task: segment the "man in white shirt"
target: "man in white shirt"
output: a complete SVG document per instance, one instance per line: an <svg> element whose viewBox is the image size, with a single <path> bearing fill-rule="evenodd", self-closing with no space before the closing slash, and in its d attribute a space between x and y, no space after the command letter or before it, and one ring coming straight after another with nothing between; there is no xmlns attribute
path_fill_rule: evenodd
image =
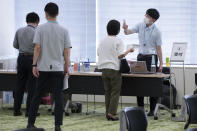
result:
<svg viewBox="0 0 197 131"><path fill-rule="evenodd" d="M163 66L162 57L162 51L161 46L162 44L161 33L154 23L155 23L158 18L159 20L160 15L158 11L156 9L152 9L152 8L147 10L145 15L144 22L138 24L133 28L132 29L128 29L128 26L124 20L123 27L124 31L126 35L132 34L134 33L138 33L139 42L140 46L139 53L137 57L137 60L140 61L146 61L147 69L149 72L151 69L151 63L156 63L155 64L158 72L162 72L162 64ZM148 114L148 116L153 116L153 114L158 98L156 97L150 97L150 111ZM144 97L142 96L138 96L137 99L138 106L140 106L144 107ZM158 57L160 62L158 69L157 67ZM154 58L153 61L154 62L152 62L152 58Z"/></svg>
<svg viewBox="0 0 197 131"><path fill-rule="evenodd" d="M100 43L97 50L98 56L98 69L102 69L102 77L104 84L105 95L106 115L106 119L114 121L119 120L119 118L115 116L117 112L117 110L119 98L121 88L122 80L121 74L119 70L120 70L120 59L127 55L129 52L133 52L134 51L132 48L124 52L124 46L123 41L119 38L116 36L119 34L120 28L120 23L116 20L112 20L107 24L107 28L108 36L103 39Z"/></svg>

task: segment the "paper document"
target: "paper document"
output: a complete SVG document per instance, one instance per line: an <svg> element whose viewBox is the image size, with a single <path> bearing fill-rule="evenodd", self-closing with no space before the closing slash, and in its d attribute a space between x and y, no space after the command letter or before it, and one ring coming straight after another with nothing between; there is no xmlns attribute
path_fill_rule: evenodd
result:
<svg viewBox="0 0 197 131"><path fill-rule="evenodd" d="M68 89L68 76L67 74L64 76L63 89L64 90Z"/></svg>

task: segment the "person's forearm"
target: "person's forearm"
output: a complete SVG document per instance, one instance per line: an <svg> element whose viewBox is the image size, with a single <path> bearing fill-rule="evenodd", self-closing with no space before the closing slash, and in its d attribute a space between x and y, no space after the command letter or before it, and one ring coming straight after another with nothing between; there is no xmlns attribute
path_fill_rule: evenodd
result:
<svg viewBox="0 0 197 131"><path fill-rule="evenodd" d="M157 53L160 63L161 67L163 64L162 55L162 51L161 46L157 46Z"/></svg>
<svg viewBox="0 0 197 131"><path fill-rule="evenodd" d="M37 60L40 54L40 45L35 45L34 50L33 63L33 65L36 65L37 64Z"/></svg>
<svg viewBox="0 0 197 131"><path fill-rule="evenodd" d="M70 48L65 48L64 51L64 58L65 64L65 68L67 71L70 64Z"/></svg>
<svg viewBox="0 0 197 131"><path fill-rule="evenodd" d="M130 51L131 50L128 50L126 51L122 54L117 57L120 59L126 56Z"/></svg>

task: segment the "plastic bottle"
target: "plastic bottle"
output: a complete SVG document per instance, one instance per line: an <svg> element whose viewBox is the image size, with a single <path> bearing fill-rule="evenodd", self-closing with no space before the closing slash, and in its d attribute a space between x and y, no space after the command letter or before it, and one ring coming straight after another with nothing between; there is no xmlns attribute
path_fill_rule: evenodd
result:
<svg viewBox="0 0 197 131"><path fill-rule="evenodd" d="M80 72L80 62L78 62L78 72Z"/></svg>
<svg viewBox="0 0 197 131"><path fill-rule="evenodd" d="M90 64L89 57L87 62L85 62L85 68L87 72L90 71Z"/></svg>
<svg viewBox="0 0 197 131"><path fill-rule="evenodd" d="M169 61L169 57L166 57L166 67L169 67L170 66Z"/></svg>
<svg viewBox="0 0 197 131"><path fill-rule="evenodd" d="M88 71L90 71L90 62L88 57Z"/></svg>
<svg viewBox="0 0 197 131"><path fill-rule="evenodd" d="M76 61L74 63L74 71L78 71L78 63L76 58Z"/></svg>
<svg viewBox="0 0 197 131"><path fill-rule="evenodd" d="M6 102L7 105L9 102L9 92L5 92Z"/></svg>

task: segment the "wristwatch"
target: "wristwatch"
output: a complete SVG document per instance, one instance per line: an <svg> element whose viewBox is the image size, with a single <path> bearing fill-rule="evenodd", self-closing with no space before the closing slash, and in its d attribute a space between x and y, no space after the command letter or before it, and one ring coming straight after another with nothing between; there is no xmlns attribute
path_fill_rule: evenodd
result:
<svg viewBox="0 0 197 131"><path fill-rule="evenodd" d="M37 64L32 64L32 67L37 67Z"/></svg>

